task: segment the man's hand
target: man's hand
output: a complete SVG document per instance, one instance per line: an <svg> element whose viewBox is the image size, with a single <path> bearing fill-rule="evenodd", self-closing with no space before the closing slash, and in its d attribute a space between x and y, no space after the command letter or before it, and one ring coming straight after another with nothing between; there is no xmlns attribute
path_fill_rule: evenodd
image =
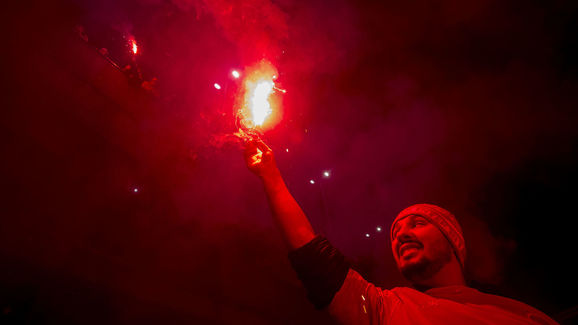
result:
<svg viewBox="0 0 578 325"><path fill-rule="evenodd" d="M246 143L244 155L247 167L255 174L263 179L265 178L274 176L279 174L278 168L277 168L272 150L261 140L252 140Z"/></svg>

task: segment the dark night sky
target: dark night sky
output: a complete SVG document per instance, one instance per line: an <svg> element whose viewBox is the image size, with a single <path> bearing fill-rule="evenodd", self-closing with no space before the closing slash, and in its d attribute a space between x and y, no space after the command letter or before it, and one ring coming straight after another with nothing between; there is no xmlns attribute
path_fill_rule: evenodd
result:
<svg viewBox="0 0 578 325"><path fill-rule="evenodd" d="M406 1L132 0L21 2L2 12L3 50L2 158L3 212L0 221L0 298L2 323L77 323L330 324L326 316L313 310L288 263L284 246L273 224L259 181L244 168L240 147L230 137L234 129L232 98L238 85L227 76L233 68L242 69L265 57L279 69L279 85L288 90L282 97L283 120L265 134L289 186L318 232L325 234L367 278L387 288L406 284L396 270L389 248L388 229L397 212L413 203L426 202L442 205L457 215L465 230L469 256L468 269L474 287L522 300L554 316L577 305L578 282L573 266L575 251L575 211L578 153L578 3L570 1ZM127 43L130 35L139 42L138 66L145 81L157 80L152 92L118 68L133 63ZM215 81L227 87L219 91L213 88ZM109 60L98 52L106 47ZM87 40L77 34L81 25Z"/></svg>

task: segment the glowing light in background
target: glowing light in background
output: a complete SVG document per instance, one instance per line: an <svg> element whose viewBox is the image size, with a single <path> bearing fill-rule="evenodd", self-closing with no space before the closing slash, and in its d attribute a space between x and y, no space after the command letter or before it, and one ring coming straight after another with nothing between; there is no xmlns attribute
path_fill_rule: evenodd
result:
<svg viewBox="0 0 578 325"><path fill-rule="evenodd" d="M139 191L139 189L137 188L133 188L133 192L136 193L140 192Z"/></svg>
<svg viewBox="0 0 578 325"><path fill-rule="evenodd" d="M214 83L214 87L219 90L221 89L221 87L218 83Z"/></svg>
<svg viewBox="0 0 578 325"><path fill-rule="evenodd" d="M382 230L383 229L379 226L377 226L376 229L376 231L381 232Z"/></svg>
<svg viewBox="0 0 578 325"><path fill-rule="evenodd" d="M330 172L328 171L324 171L323 174L323 176L327 178L328 177L330 176Z"/></svg>
<svg viewBox="0 0 578 325"><path fill-rule="evenodd" d="M233 70L231 73L234 78L236 79L240 78L240 74L237 70Z"/></svg>
<svg viewBox="0 0 578 325"><path fill-rule="evenodd" d="M314 180L310 180L311 185L312 184L315 184L315 181Z"/></svg>
<svg viewBox="0 0 578 325"><path fill-rule="evenodd" d="M289 149L287 147L286 150L287 154L289 151Z"/></svg>
<svg viewBox="0 0 578 325"><path fill-rule="evenodd" d="M369 238L371 236L369 235L371 234L367 233L366 232L365 237Z"/></svg>

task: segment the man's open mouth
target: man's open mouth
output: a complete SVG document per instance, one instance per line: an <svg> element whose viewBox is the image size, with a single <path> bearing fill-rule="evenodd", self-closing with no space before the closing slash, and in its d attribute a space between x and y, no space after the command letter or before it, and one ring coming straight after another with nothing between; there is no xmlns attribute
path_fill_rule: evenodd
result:
<svg viewBox="0 0 578 325"><path fill-rule="evenodd" d="M421 244L420 244L416 242L407 242L403 244L402 244L399 249L399 256L403 256L403 253L408 250L413 249L417 249L421 248Z"/></svg>

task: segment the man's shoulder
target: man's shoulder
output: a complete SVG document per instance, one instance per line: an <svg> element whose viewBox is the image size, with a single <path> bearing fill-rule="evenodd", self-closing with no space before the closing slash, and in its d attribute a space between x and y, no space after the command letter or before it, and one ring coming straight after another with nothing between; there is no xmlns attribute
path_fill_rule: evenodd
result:
<svg viewBox="0 0 578 325"><path fill-rule="evenodd" d="M383 289L384 294L388 294L394 296L401 301L409 301L407 300L416 301L428 301L435 298L425 293L415 289L411 287L403 286L398 286L400 287L395 287L391 289Z"/></svg>
<svg viewBox="0 0 578 325"><path fill-rule="evenodd" d="M537 309L523 302L510 298L498 295L482 292L474 288L464 286L460 287L452 287L428 290L427 293L437 298L450 300L458 303L472 305L494 306L501 309L533 320L543 324L557 324L549 316Z"/></svg>

